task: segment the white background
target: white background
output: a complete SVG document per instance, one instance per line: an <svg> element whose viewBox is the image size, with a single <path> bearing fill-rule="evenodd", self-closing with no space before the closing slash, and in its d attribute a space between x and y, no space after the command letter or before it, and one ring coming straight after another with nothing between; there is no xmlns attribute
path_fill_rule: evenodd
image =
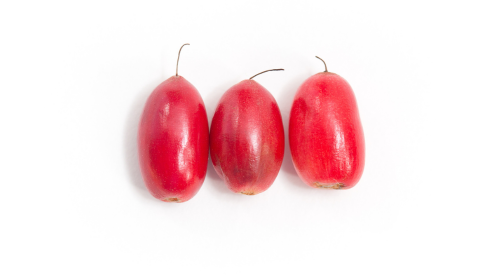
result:
<svg viewBox="0 0 480 280"><path fill-rule="evenodd" d="M479 279L479 270L480 129L479 98L480 51L478 6L472 1L290 1L167 1L1 1L0 11L0 279L10 279ZM266 69L283 68L287 71L267 73L255 78L277 98L287 131L289 111L296 90L306 78L325 69L315 54L327 61L329 70L343 76L355 90L365 132L367 148L366 168L359 185L348 191L319 190L305 186L294 171L288 146L280 173L269 191L254 197L232 194L216 174L210 162L204 186L191 201L181 204L162 203L149 195L140 176L136 148L137 125L146 98L157 85L174 74L178 48L184 43L191 43L182 50L179 72L199 90L205 102L210 121L221 94L236 83Z"/></svg>

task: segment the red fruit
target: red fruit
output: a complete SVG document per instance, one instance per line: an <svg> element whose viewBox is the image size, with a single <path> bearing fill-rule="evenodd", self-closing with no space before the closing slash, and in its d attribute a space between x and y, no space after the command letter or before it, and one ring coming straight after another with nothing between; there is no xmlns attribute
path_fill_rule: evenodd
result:
<svg viewBox="0 0 480 280"><path fill-rule="evenodd" d="M301 85L295 96L291 111L289 127L289 134L290 148L295 169L301 178L307 185L318 188L347 189L356 185L363 172L365 160L365 147L364 136L356 101L353 91L347 81L338 75L327 71L312 76Z"/></svg>
<svg viewBox="0 0 480 280"><path fill-rule="evenodd" d="M255 195L268 189L274 181L280 169L284 154L284 132L279 108L273 96L263 87L254 80L245 80L230 88L222 97L217 107L212 121L210 137L212 162L215 170L233 192L249 195Z"/></svg>
<svg viewBox="0 0 480 280"><path fill-rule="evenodd" d="M157 86L148 99L142 115L138 133L138 142L140 165L143 177L149 191L154 197L167 202L185 202L192 198L199 190L205 178L208 160L208 122L205 107L202 99L195 87L181 76L173 76Z"/></svg>

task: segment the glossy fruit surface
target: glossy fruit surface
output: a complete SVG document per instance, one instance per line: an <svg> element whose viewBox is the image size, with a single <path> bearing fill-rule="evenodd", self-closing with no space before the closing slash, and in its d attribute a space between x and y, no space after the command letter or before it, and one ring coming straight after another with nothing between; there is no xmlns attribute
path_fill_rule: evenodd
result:
<svg viewBox="0 0 480 280"><path fill-rule="evenodd" d="M284 133L280 111L275 99L263 86L252 80L245 80L230 88L222 97L217 107L211 124L210 143L211 157L215 170L233 192L251 195L260 193L268 189L274 181L278 173L283 160L284 152Z"/></svg>
<svg viewBox="0 0 480 280"><path fill-rule="evenodd" d="M338 75L330 72L323 72L312 76L301 85L295 96L291 111L289 127L289 138L290 148L295 169L301 178L307 185L318 188L347 189L353 187L359 181L364 169L365 159L365 145L364 136L356 101L353 91L347 81Z"/></svg>
<svg viewBox="0 0 480 280"><path fill-rule="evenodd" d="M202 99L195 87L181 76L172 76L157 87L148 98L141 118L138 135L139 160L143 177L149 191L156 198L169 202L184 202L192 198L199 190L205 178L208 160L208 122L205 107Z"/></svg>

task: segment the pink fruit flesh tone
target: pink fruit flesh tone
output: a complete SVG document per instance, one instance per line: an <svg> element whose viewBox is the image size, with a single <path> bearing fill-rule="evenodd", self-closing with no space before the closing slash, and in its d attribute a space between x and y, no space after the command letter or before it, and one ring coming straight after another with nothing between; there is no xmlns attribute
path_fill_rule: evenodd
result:
<svg viewBox="0 0 480 280"><path fill-rule="evenodd" d="M301 85L295 96L291 111L289 127L289 138L290 148L295 169L303 181L308 185L316 188L347 189L356 185L363 172L365 161L365 147L364 136L356 101L353 91L345 79L336 74L328 72L323 72L312 76Z"/></svg>
<svg viewBox="0 0 480 280"><path fill-rule="evenodd" d="M212 121L210 134L211 156L214 167L219 176L224 180L231 191L248 195L254 195L265 191L272 185L279 171L284 155L284 133L280 111L274 97L263 87L254 80L245 80L231 87L222 97L217 107Z"/></svg>
<svg viewBox="0 0 480 280"><path fill-rule="evenodd" d="M207 115L203 101L196 88L181 76L172 76L157 87L147 100L140 122L138 134L138 143L140 166L144 180L149 191L155 198L168 202L185 202L192 198L198 191L202 185L206 174L208 159L209 140Z"/></svg>

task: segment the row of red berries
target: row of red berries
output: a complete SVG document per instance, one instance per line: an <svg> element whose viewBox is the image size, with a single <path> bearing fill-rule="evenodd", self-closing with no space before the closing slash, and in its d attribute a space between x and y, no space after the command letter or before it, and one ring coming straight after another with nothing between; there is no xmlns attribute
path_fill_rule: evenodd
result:
<svg viewBox="0 0 480 280"><path fill-rule="evenodd" d="M280 110L273 96L262 86L251 78L240 82L225 92L218 104L209 130L207 115L202 98L194 86L178 74L178 63L177 59L177 73L159 85L148 98L141 119L138 136L139 159L143 177L148 189L153 196L166 202L186 202L197 193L204 181L207 168L209 147L213 166L230 190L236 193L254 195L265 191L272 185L280 169L284 155L284 132ZM290 150L295 169L303 181L308 185L316 188L345 189L353 187L360 179L364 168L365 156L364 135L354 94L348 82L338 75L327 71L325 63L325 71L312 76L303 83L296 93L290 113L289 132ZM260 73L281 69L272 69Z"/></svg>

